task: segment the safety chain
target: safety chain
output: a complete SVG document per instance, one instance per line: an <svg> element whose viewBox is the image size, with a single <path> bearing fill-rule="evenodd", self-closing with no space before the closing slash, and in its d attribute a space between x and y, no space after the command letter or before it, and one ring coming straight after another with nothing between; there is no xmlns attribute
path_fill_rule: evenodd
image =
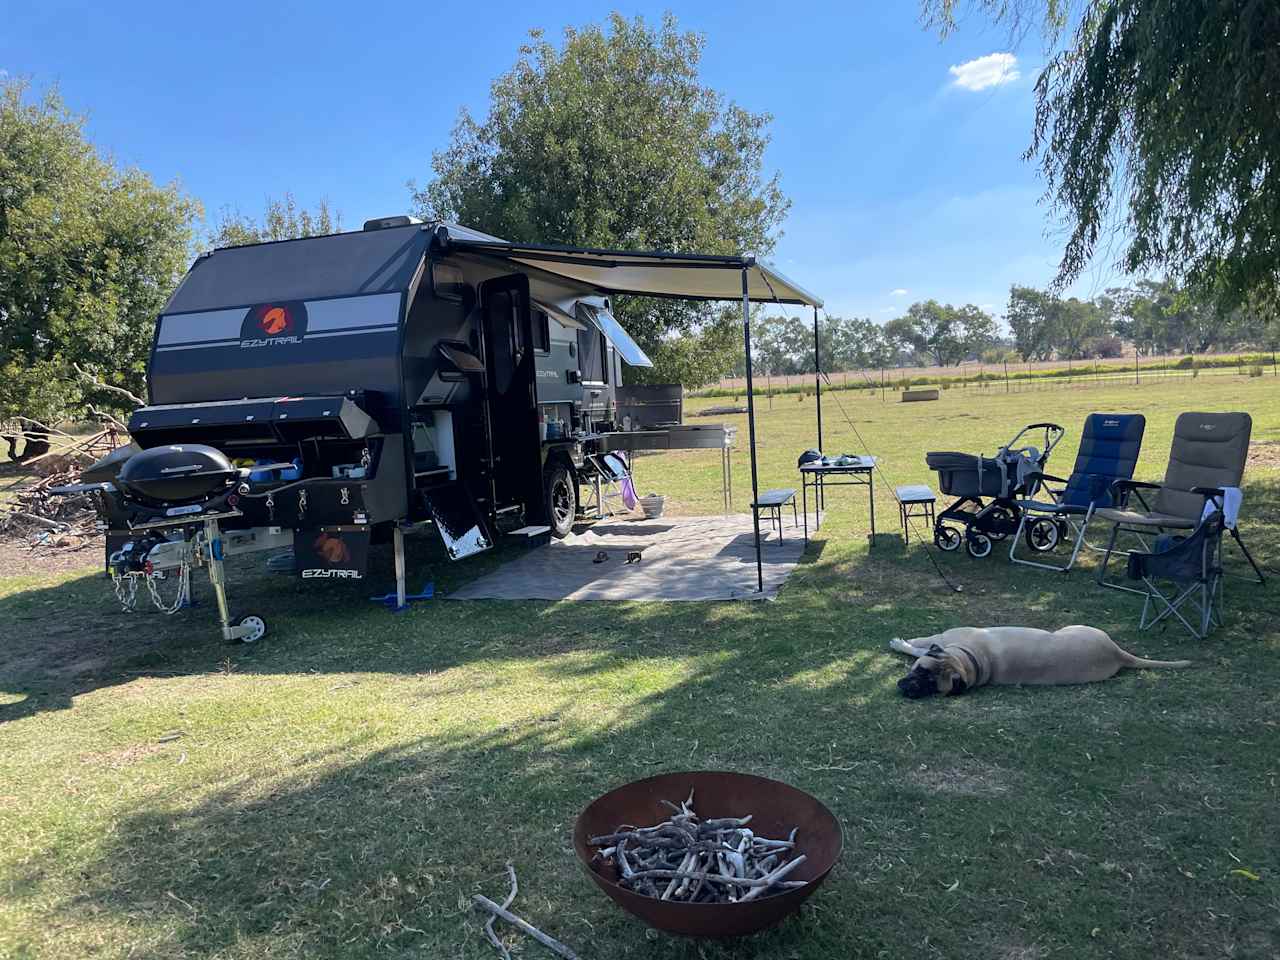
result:
<svg viewBox="0 0 1280 960"><path fill-rule="evenodd" d="M144 582L153 605L161 612L167 615L175 614L190 602L190 565L184 561L177 570L178 587L172 602L165 602L159 591L158 582L162 578L163 574L134 571L121 575L113 571L111 575L115 594L124 612L134 612L137 607L138 584L140 580Z"/></svg>
<svg viewBox="0 0 1280 960"><path fill-rule="evenodd" d="M122 576L113 570L111 574L114 591L123 611L130 612L136 609L137 578L139 574L130 574Z"/></svg>

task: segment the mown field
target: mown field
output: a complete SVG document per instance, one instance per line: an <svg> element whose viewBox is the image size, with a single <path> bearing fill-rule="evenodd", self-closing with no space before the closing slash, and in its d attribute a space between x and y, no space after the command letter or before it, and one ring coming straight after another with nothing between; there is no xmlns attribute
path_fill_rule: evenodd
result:
<svg viewBox="0 0 1280 960"><path fill-rule="evenodd" d="M831 491L824 528L776 602L718 604L430 602L395 616L366 601L373 585L311 588L246 559L233 570L236 608L266 615L272 632L254 648L221 644L208 603L175 617L118 614L106 583L93 569L43 576L35 553L29 575L0 580L0 957L83 958L492 957L469 897L504 895L506 861L520 874L517 912L588 957L807 958L1273 957L1280 954L1280 605L1274 584L1227 583L1228 625L1204 643L1174 631L1138 633L1136 598L1095 587L1088 565L1067 577L949 554L937 560L962 593L945 588L921 544L902 545L890 491L878 484L876 543L869 545L864 491ZM822 892L780 928L737 943L709 944L656 936L616 909L579 870L569 840L575 814L601 791L656 771L712 767L781 777L821 797L845 824L845 854ZM863 452L855 426L894 483L927 482L926 449L993 450L1024 422L1056 418L1071 431L1050 465L1068 471L1085 413L1139 410L1149 418L1139 477L1161 476L1177 411L1248 409L1256 421L1242 533L1267 564L1280 552L1280 394L1273 378L1202 381L1025 395L948 391L938 403L896 404L849 392L823 404L827 453ZM1098 625L1135 653L1196 660L1193 670L1127 673L1101 684L1064 688L985 688L960 698L904 701L893 686L907 668L885 641L965 624L1018 623L1053 628L1078 621ZM787 396L759 409L761 486L796 485L795 456L815 441L813 400ZM665 492L678 513L719 511L719 463L713 450L641 458L638 486ZM451 566L424 540L411 553L411 584L431 579L441 591L493 567L500 557ZM745 439L734 456L737 504L747 502ZM386 548L375 557L380 586L392 577ZM519 956L549 955L526 940Z"/></svg>

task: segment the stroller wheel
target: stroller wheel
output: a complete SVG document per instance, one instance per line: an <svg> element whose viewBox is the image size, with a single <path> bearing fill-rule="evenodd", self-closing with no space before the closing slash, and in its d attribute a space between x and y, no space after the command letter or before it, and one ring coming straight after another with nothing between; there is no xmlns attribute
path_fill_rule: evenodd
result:
<svg viewBox="0 0 1280 960"><path fill-rule="evenodd" d="M976 559L981 559L989 555L992 550L992 539L983 533L971 532L966 541L966 549L969 555Z"/></svg>
<svg viewBox="0 0 1280 960"><path fill-rule="evenodd" d="M1063 542L1070 539L1070 529L1066 520L1059 518L1055 520L1058 533L1059 542Z"/></svg>
<svg viewBox="0 0 1280 960"><path fill-rule="evenodd" d="M1042 517L1035 520L1027 526L1025 535L1028 546L1036 552L1050 552L1060 543L1060 530L1057 523L1053 519Z"/></svg>
<svg viewBox="0 0 1280 960"><path fill-rule="evenodd" d="M985 532L993 541L1002 541L1006 539L1010 530L1016 530L1017 523L1011 511L1003 507L995 507L989 512L987 525L989 529Z"/></svg>
<svg viewBox="0 0 1280 960"><path fill-rule="evenodd" d="M961 540L961 533L953 527L947 526L939 526L935 528L934 537L935 545L940 549L946 552L950 552L955 550L960 546Z"/></svg>

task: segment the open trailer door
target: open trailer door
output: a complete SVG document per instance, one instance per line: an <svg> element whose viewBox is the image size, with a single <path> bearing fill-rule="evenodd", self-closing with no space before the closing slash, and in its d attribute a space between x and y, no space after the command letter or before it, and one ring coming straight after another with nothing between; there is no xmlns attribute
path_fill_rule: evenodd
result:
<svg viewBox="0 0 1280 960"><path fill-rule="evenodd" d="M494 515L523 508L532 520L540 515L542 469L536 393L536 373L531 331L531 316L528 278L521 273L484 282L480 287L486 387L485 398L489 440L488 470Z"/></svg>

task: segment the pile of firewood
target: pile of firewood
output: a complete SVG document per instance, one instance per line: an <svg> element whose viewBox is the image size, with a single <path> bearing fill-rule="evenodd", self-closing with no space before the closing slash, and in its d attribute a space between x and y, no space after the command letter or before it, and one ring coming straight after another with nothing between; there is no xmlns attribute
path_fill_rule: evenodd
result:
<svg viewBox="0 0 1280 960"><path fill-rule="evenodd" d="M116 429L110 428L85 437L75 437L55 431L48 434L51 449L20 464L15 478L0 491L0 537L30 545L73 549L82 546L95 536L96 507L93 493L64 496L51 493L52 488L79 483L81 470L126 440Z"/></svg>
<svg viewBox="0 0 1280 960"><path fill-rule="evenodd" d="M784 879L808 859L804 855L794 856L796 829L784 840L756 836L749 826L752 816L700 819L693 808L693 793L679 806L663 800L675 813L669 820L647 827L620 825L614 833L590 838L590 845L601 847L596 856L617 865L620 884L646 896L664 900L705 903L746 902L806 885L804 881Z"/></svg>
<svg viewBox="0 0 1280 960"><path fill-rule="evenodd" d="M7 539L24 541L31 545L72 548L81 546L96 534L95 526L96 516L94 496L90 494L60 496L49 493L49 488L79 482L79 469L49 475L7 497L0 509L0 535Z"/></svg>

